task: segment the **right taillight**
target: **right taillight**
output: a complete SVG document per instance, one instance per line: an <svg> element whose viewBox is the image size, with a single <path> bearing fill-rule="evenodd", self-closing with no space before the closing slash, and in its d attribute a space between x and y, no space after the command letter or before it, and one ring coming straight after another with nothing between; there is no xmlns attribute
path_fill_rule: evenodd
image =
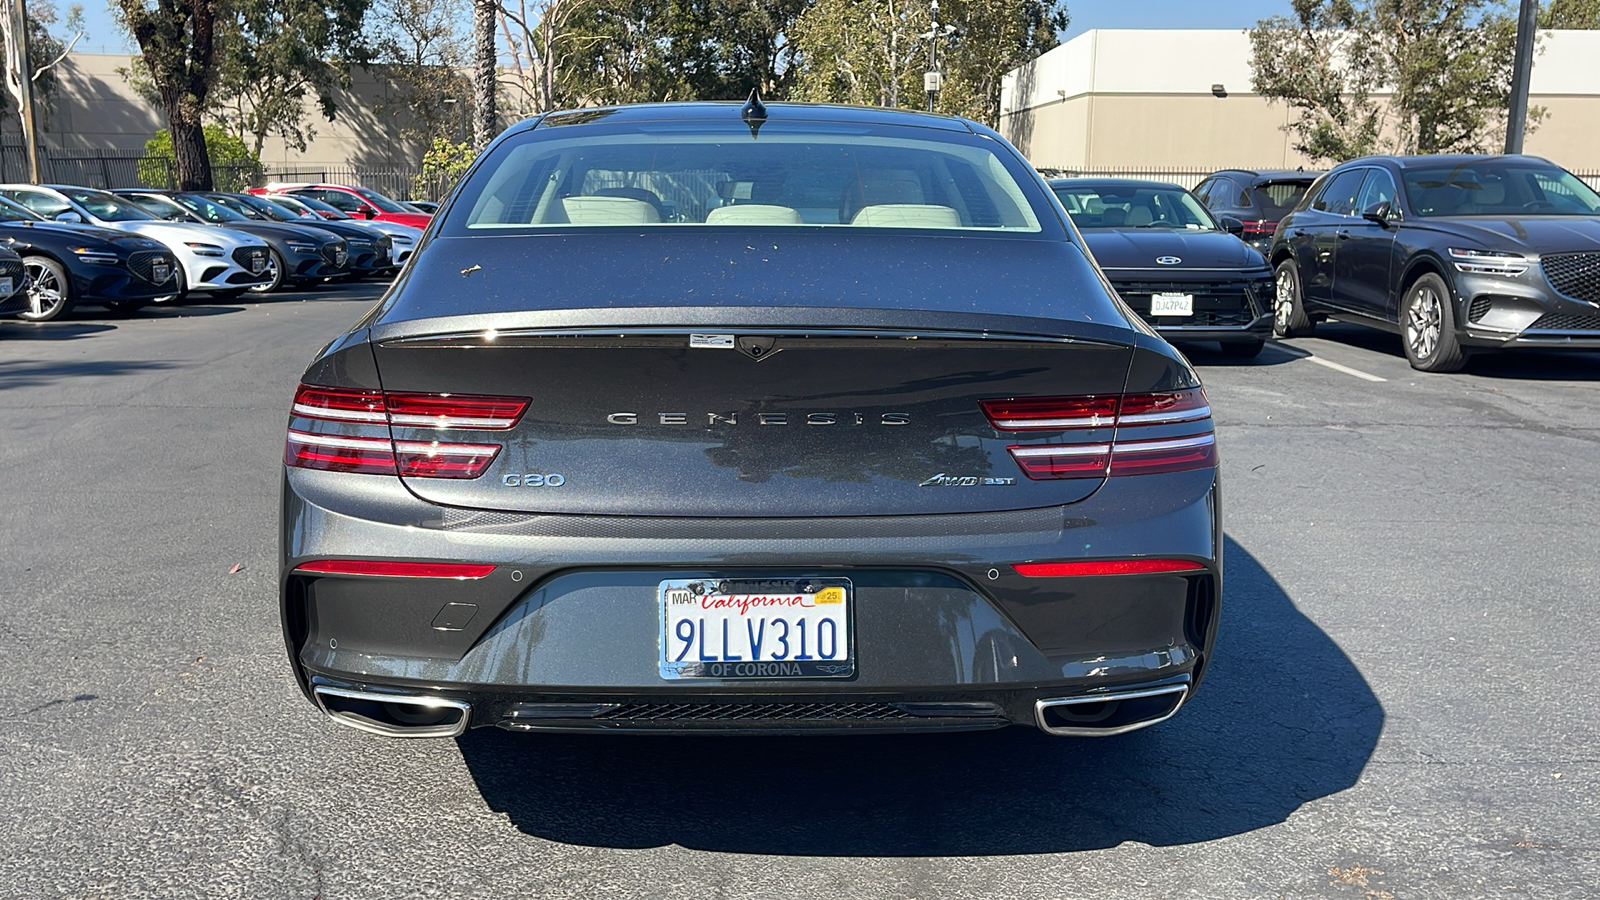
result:
<svg viewBox="0 0 1600 900"><path fill-rule="evenodd" d="M1018 431L1113 427L1113 441L1088 440L1012 445L1007 449L1027 477L1036 480L1091 478L1169 473L1216 466L1215 438L1208 402L1201 388L1176 391L1103 396L985 400L980 405L998 431Z"/></svg>
<svg viewBox="0 0 1600 900"><path fill-rule="evenodd" d="M512 429L529 405L529 398L470 395L404 393L345 389L303 384L298 389L292 409L294 418L384 427L384 435L354 435L318 433L290 427L285 448L285 463L292 467L342 472L436 478L469 479L481 476L501 450L502 445L442 441L392 440L387 427L490 431Z"/></svg>

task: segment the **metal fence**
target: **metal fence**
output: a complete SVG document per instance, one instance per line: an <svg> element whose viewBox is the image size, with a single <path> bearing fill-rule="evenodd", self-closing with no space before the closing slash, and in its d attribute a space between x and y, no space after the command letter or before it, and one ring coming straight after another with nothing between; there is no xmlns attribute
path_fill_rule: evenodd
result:
<svg viewBox="0 0 1600 900"><path fill-rule="evenodd" d="M421 167L415 166L271 166L246 162L214 165L214 180L219 190L238 190L271 182L318 182L368 187L398 200L441 200L452 185L446 178L436 176L420 184ZM138 187L167 188L174 186L172 159L125 151L50 149L41 147L41 174L46 182L101 188ZM1187 167L1098 167L1082 169L1040 168L1045 177L1080 176L1134 178L1172 182L1191 189L1216 169ZM24 182L29 180L27 157L21 145L0 145L0 182ZM1580 170L1573 173L1596 190L1600 190L1600 170Z"/></svg>

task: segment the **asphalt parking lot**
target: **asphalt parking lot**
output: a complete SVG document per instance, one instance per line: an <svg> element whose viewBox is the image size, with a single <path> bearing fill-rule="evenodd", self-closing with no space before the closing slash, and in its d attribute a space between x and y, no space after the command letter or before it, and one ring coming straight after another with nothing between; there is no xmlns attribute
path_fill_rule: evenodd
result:
<svg viewBox="0 0 1600 900"><path fill-rule="evenodd" d="M372 284L103 318L91 310L43 327L0 321L0 471L0 897L462 898L477 897L1181 898L1586 898L1600 893L1600 735L1586 659L1599 642L1600 354L1481 358L1463 375L1423 375L1408 368L1396 338L1336 324L1244 364L1195 349L1220 426L1227 525L1227 580L1218 655L1197 697L1170 723L1115 739L1070 741L1018 729L972 735L780 739L517 735L481 729L454 741L389 742L324 722L297 693L285 665L275 603L278 483L286 409L305 361L380 294Z"/></svg>

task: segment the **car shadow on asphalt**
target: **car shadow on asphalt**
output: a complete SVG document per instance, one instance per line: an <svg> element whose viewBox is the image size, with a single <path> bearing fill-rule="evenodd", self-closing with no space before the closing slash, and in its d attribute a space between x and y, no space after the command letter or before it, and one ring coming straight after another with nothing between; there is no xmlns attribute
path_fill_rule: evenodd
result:
<svg viewBox="0 0 1600 900"><path fill-rule="evenodd" d="M54 322L42 323L8 322L0 321L0 346L8 342L20 340L29 341L69 341L87 337L116 329L116 325L103 322Z"/></svg>
<svg viewBox="0 0 1600 900"><path fill-rule="evenodd" d="M486 803L529 835L570 844L628 849L675 845L707 851L808 856L958 856L1044 853L1109 848L1129 840L1164 847L1206 841L1279 824L1303 804L1355 785L1376 744L1384 719L1383 708L1358 670L1332 640L1302 613L1253 557L1229 538L1226 550L1227 582L1216 658L1195 698L1173 719L1147 730L1105 739L1055 739L1022 726L981 733L852 737L745 738L514 734L479 728L457 742Z"/></svg>
<svg viewBox="0 0 1600 900"><path fill-rule="evenodd" d="M1276 344L1272 341L1267 342L1266 351L1257 356L1249 358L1230 357L1222 353L1218 345L1213 343L1175 342L1174 346L1196 367L1226 368L1243 368L1279 366L1296 361L1294 356L1270 352Z"/></svg>
<svg viewBox="0 0 1600 900"><path fill-rule="evenodd" d="M1480 350L1469 357L1462 375L1501 379L1539 381L1600 381L1600 353L1585 351L1571 351L1535 349L1513 350ZM1407 362L1400 337L1396 334L1352 324L1331 321L1318 324L1313 337ZM1282 346L1295 347L1295 341Z"/></svg>
<svg viewBox="0 0 1600 900"><path fill-rule="evenodd" d="M173 368L178 364L169 362L144 360L90 360L68 361L23 360L0 360L0 391L49 384L85 376L120 375Z"/></svg>

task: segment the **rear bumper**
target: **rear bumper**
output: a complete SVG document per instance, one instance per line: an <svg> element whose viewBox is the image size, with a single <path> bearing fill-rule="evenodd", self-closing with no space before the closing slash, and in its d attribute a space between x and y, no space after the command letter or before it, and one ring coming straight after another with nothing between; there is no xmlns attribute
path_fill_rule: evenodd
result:
<svg viewBox="0 0 1600 900"><path fill-rule="evenodd" d="M1112 479L1089 499L1066 507L991 514L812 520L801 530L781 520L727 520L728 530L700 525L696 536L674 536L671 519L466 513L421 502L395 479L293 470L284 479L282 609L287 646L297 678L309 697L317 686L454 701L470 707L461 726L523 730L765 733L949 730L1041 723L1039 701L1101 700L1109 693L1168 688L1143 725L1167 717L1200 680L1213 645L1221 578L1217 491L1212 470ZM814 575L821 572L853 581L855 672L849 679L662 679L657 584L668 578ZM312 575L293 571L305 560L354 557L493 562L495 571L476 581ZM1194 560L1203 568L1181 574L1024 579L1013 562L1159 555ZM1101 715L1101 706L1051 709L1049 725L1070 729L1079 710ZM1111 733L1114 716L1088 723L1088 733ZM823 713L795 716L796 705L824 704Z"/></svg>
<svg viewBox="0 0 1600 900"><path fill-rule="evenodd" d="M1258 341L1270 338L1272 330L1272 315L1260 316L1243 325L1222 327L1186 326L1162 326L1159 319L1146 319L1168 342L1203 341L1216 341L1225 343Z"/></svg>

